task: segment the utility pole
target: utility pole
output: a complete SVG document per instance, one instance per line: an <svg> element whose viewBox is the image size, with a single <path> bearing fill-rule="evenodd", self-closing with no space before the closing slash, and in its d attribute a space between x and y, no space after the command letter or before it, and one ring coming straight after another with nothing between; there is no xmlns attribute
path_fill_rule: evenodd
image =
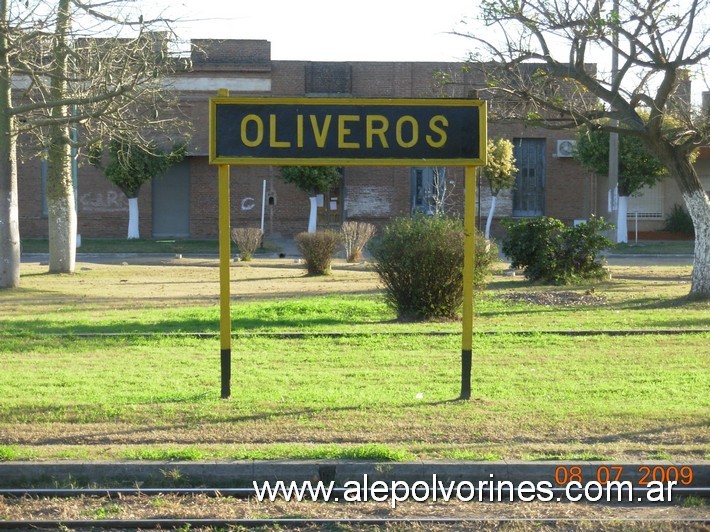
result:
<svg viewBox="0 0 710 532"><path fill-rule="evenodd" d="M620 241L626 241L625 237L620 238L617 215L618 209L618 179L619 157L619 138L617 132L611 132L609 140L609 162L608 185L608 210L609 220L617 224L617 230L613 232L611 240L616 243ZM618 56L619 36L618 29L615 28L613 34L611 80L612 86L616 85L618 72ZM613 20L618 24L619 0L614 0L613 5ZM618 119L614 118L609 122L613 128L618 126Z"/></svg>

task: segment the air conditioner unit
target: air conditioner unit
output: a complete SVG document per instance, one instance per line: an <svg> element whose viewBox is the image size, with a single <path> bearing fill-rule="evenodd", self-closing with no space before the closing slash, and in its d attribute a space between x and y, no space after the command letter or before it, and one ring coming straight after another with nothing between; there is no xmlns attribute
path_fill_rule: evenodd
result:
<svg viewBox="0 0 710 532"><path fill-rule="evenodd" d="M566 158L573 157L577 142L576 140L557 140L557 147L556 156L559 158Z"/></svg>

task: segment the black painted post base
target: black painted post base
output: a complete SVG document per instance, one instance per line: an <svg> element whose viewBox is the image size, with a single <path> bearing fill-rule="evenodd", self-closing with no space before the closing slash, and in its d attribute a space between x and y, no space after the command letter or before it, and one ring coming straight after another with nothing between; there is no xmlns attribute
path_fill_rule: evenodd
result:
<svg viewBox="0 0 710 532"><path fill-rule="evenodd" d="M472 350L462 350L461 367L461 388L460 399L470 399L471 395L471 382L472 360Z"/></svg>
<svg viewBox="0 0 710 532"><path fill-rule="evenodd" d="M221 349L221 399L228 399L231 395L231 349Z"/></svg>

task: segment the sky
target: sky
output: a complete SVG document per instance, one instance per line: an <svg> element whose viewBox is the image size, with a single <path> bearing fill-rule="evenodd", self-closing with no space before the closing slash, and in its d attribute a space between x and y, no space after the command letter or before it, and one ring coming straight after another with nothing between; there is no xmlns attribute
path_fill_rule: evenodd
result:
<svg viewBox="0 0 710 532"><path fill-rule="evenodd" d="M167 17L181 19L175 25L179 38L186 40L197 38L264 39L271 42L271 55L274 60L351 61L457 61L465 59L473 41L463 37L450 35L463 18L476 16L477 0L437 0L425 2L414 0L271 0L146 0L156 9L165 8Z"/></svg>
<svg viewBox="0 0 710 532"><path fill-rule="evenodd" d="M451 62L464 61L476 46L475 40L451 34L454 30L491 37L491 31L475 21L480 12L480 0L219 0L138 0L138 4L149 16L159 14L176 21L173 27L182 41L198 38L227 39L264 39L271 42L271 59L276 60L336 61L418 61ZM609 73L610 52L590 52L589 60L597 63L600 72ZM702 78L693 83L694 100L700 101L700 91L709 89ZM707 26L708 20L703 20L701 24Z"/></svg>

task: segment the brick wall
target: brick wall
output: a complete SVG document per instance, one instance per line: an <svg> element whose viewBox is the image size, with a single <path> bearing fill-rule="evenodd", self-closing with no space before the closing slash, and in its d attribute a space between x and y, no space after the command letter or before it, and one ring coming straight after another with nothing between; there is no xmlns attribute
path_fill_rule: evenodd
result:
<svg viewBox="0 0 710 532"><path fill-rule="evenodd" d="M78 232L85 238L126 237L128 225L128 200L123 192L112 184L96 169L87 166L80 168L77 190L78 194L78 209L77 214ZM145 231L147 222L150 218L150 213L145 212L145 201L142 197L150 188L150 184L145 184L141 189L139 197L139 212L143 225L140 229L142 236L151 236Z"/></svg>
<svg viewBox="0 0 710 532"><path fill-rule="evenodd" d="M29 238L46 237L48 230L47 218L42 212L42 201L41 162L38 158L20 155L20 162L18 166L18 206L20 218L20 238Z"/></svg>
<svg viewBox="0 0 710 532"><path fill-rule="evenodd" d="M352 97L383 97L388 98L423 97L465 97L480 84L481 74L474 68L464 72L459 63L350 62L345 69L336 64L328 68L314 68L314 63L306 61L271 61L269 41L235 40L195 40L192 53L193 71L182 74L184 80L199 79L201 86L183 93L181 110L192 124L192 135L189 147L190 182L189 229L192 238L215 238L218 232L218 191L217 168L208 164L208 101L217 91L203 90L205 79L236 80L270 80L270 91L262 92L245 90L231 95L307 96L306 74L347 72L347 85L333 83L333 87L351 86ZM259 226L261 216L262 181L267 180L267 189L274 202L265 208L265 230L290 235L299 232L307 227L309 204L306 194L280 180L278 167L235 167L231 169L231 217L233 226ZM411 167L349 167L344 170L345 189L341 203L348 218L382 224L392 217L409 214L411 207ZM550 132L518 125L489 123L489 136L503 135L509 138L546 138L546 214L568 220L588 216L593 202L590 175L572 160L555 158L556 139L574 138L571 132ZM124 237L127 229L128 211L126 198L93 168L83 165L79 171L79 231L86 237ZM37 160L28 160L21 169L20 201L21 229L23 236L46 236L46 219L41 215L39 166ZM145 184L139 198L141 236L152 237L152 186ZM463 207L463 168L450 168L446 180L453 180L450 211L461 212ZM511 211L511 193L504 193L499 198L496 217L507 216ZM484 220L491 199L486 186L482 186L479 200ZM315 86L327 91L327 79L319 79ZM447 83L436 83L441 71L446 75Z"/></svg>
<svg viewBox="0 0 710 532"><path fill-rule="evenodd" d="M268 40L214 39L192 39L191 44L191 61L195 70L205 69L212 71L222 65L228 66L230 70L251 68L266 69L270 68L271 54L271 44Z"/></svg>

